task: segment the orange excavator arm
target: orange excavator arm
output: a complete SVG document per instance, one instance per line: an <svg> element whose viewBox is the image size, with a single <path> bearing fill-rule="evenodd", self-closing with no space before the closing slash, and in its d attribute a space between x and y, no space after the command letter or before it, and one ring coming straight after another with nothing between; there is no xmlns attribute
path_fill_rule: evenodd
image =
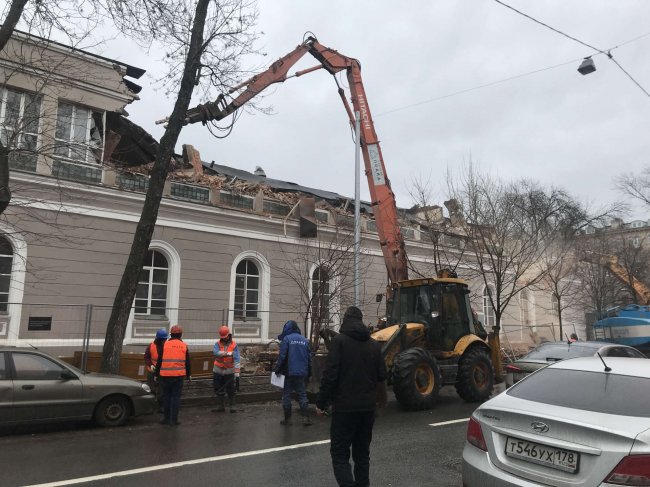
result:
<svg viewBox="0 0 650 487"><path fill-rule="evenodd" d="M274 62L266 71L260 73L230 89L228 95L242 91L229 102L223 94L215 100L188 110L186 118L187 123L218 121L232 114L273 83L281 83L292 77L297 77L323 68L332 75L345 70L349 85L352 107L347 102L344 90L339 86L339 93L351 124L355 123L354 112L360 112L361 146L367 179L381 247L390 280L393 282L408 279L407 261L403 236L401 232L395 200L386 171L378 138L375 129L362 80L360 63L355 59L343 55L334 50L320 44L315 37L308 37L305 41L288 54ZM308 52L319 61L319 65L288 75L289 69Z"/></svg>

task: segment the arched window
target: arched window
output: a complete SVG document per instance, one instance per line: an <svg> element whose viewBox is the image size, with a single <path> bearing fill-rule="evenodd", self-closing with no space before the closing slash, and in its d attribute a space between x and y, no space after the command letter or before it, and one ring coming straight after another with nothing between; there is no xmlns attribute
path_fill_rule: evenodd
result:
<svg viewBox="0 0 650 487"><path fill-rule="evenodd" d="M490 285L485 286L483 292L483 311L485 323L484 324L485 328L496 326L496 318L495 311L492 305L490 300L490 296L495 297L495 290L493 285L489 284Z"/></svg>
<svg viewBox="0 0 650 487"><path fill-rule="evenodd" d="M167 258L162 252L155 250L149 250L139 277L138 285L136 290L135 307L135 313L142 315L165 316L167 309L169 266Z"/></svg>
<svg viewBox="0 0 650 487"><path fill-rule="evenodd" d="M8 310L9 295L11 284L11 277L14 253L11 243L4 237L0 236L0 312L6 313Z"/></svg>
<svg viewBox="0 0 650 487"><path fill-rule="evenodd" d="M329 272L326 266L321 265L315 268L311 277L312 304L311 315L312 323L326 324L330 323L330 303L331 299L330 282L330 277Z"/></svg>
<svg viewBox="0 0 650 487"><path fill-rule="evenodd" d="M234 306L234 315L235 319L250 318L258 318L260 291L260 272L255 262L249 259L244 259L238 263L236 268Z"/></svg>

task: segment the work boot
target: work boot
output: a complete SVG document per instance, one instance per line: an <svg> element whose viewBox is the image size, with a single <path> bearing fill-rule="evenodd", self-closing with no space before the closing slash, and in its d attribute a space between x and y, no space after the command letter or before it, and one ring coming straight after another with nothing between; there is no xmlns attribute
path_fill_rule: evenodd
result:
<svg viewBox="0 0 650 487"><path fill-rule="evenodd" d="M224 412L225 410L224 396L217 396L217 407L214 409L212 409L212 412Z"/></svg>
<svg viewBox="0 0 650 487"><path fill-rule="evenodd" d="M292 412L291 408L285 408L284 411L284 419L279 423L282 425L288 426L292 425L291 416Z"/></svg>
<svg viewBox="0 0 650 487"><path fill-rule="evenodd" d="M311 420L309 410L305 408L306 409L301 409L302 421L303 426L310 426L314 423Z"/></svg>
<svg viewBox="0 0 650 487"><path fill-rule="evenodd" d="M235 398L236 397L232 396L230 397L229 398L229 409L230 413L236 413L237 411L235 403Z"/></svg>

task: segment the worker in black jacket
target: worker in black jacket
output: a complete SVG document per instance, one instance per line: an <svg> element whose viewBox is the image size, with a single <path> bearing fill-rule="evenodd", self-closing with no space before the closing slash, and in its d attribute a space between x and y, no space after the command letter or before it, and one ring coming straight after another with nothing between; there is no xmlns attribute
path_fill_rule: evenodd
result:
<svg viewBox="0 0 650 487"><path fill-rule="evenodd" d="M346 309L340 331L330 342L326 368L323 374L320 390L317 401L317 413L321 414L331 403L333 412L330 431L331 439L330 450L335 478L340 486L369 486L369 450L377 405L384 406L386 402L386 389L385 382L387 374L379 343L371 339L369 330L362 322L362 312L355 306ZM354 463L354 476L349 461L351 447Z"/></svg>

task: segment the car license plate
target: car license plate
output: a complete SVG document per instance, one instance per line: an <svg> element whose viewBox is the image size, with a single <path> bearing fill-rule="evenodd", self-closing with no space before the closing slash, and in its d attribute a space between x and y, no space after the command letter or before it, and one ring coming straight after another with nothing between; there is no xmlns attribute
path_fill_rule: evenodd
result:
<svg viewBox="0 0 650 487"><path fill-rule="evenodd" d="M579 453L571 451L543 445L525 440L508 437L506 443L506 455L567 472L574 473L577 471L579 463Z"/></svg>

